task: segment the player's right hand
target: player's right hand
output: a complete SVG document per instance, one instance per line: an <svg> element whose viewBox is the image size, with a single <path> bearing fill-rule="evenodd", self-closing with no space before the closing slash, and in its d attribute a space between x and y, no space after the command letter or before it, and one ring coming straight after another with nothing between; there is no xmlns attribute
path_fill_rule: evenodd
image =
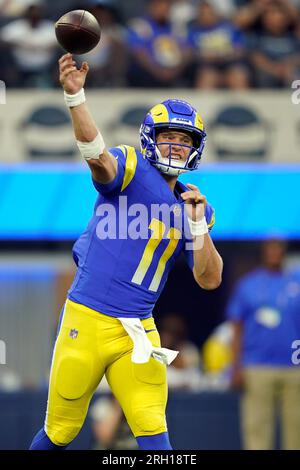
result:
<svg viewBox="0 0 300 470"><path fill-rule="evenodd" d="M80 69L76 68L76 63L73 59L72 54L68 53L59 58L59 80L65 92L69 94L76 94L84 86L87 73L88 73L89 67L87 62L83 62Z"/></svg>

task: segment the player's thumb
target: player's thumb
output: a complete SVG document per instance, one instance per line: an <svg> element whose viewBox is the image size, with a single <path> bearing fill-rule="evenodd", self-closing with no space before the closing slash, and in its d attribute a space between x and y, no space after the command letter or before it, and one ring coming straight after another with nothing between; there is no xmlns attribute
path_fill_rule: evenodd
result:
<svg viewBox="0 0 300 470"><path fill-rule="evenodd" d="M83 62L81 66L81 67L80 71L85 75L87 74L89 70L89 66L87 62Z"/></svg>

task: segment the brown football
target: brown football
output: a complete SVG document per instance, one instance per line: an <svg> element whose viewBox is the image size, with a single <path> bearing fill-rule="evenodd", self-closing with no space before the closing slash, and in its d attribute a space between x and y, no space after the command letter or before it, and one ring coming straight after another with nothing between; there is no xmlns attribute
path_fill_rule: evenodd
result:
<svg viewBox="0 0 300 470"><path fill-rule="evenodd" d="M83 54L92 50L98 43L101 36L101 32L99 24L96 18L90 13L84 10L73 10L63 15L55 24L55 31L58 42L66 51L75 54Z"/></svg>

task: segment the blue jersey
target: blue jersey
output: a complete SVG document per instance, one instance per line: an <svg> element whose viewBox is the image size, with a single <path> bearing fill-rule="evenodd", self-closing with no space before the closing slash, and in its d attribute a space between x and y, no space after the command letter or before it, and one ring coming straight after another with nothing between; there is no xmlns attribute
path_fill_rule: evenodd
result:
<svg viewBox="0 0 300 470"><path fill-rule="evenodd" d="M243 278L236 288L229 302L227 309L227 317L231 320L243 322L242 360L244 365L279 366L292 366L292 343L300 337L300 273L286 271L274 272L264 269L258 269Z"/></svg>
<svg viewBox="0 0 300 470"><path fill-rule="evenodd" d="M180 252L184 251L191 269L193 265L193 252L188 247L188 235L184 229L186 216L183 210L183 201L179 194L189 189L177 181L174 193L160 172L139 152L132 147L121 146L110 150L117 160L118 164L117 174L113 181L107 184L93 183L99 193L92 217L87 228L73 247L73 256L78 268L74 281L67 296L75 302L80 303L104 314L115 317L138 317L142 319L149 317L167 279L169 272ZM211 206L207 203L205 216L210 229L214 222L214 212Z"/></svg>
<svg viewBox="0 0 300 470"><path fill-rule="evenodd" d="M165 67L172 67L180 65L183 58L184 50L187 45L186 39L176 33L171 23L161 24L158 23L150 17L145 17L143 18L136 18L131 21L130 27L128 33L128 42L130 49L135 50L142 49L150 58L152 63Z"/></svg>
<svg viewBox="0 0 300 470"><path fill-rule="evenodd" d="M225 22L221 22L211 27L203 27L199 25L195 25L189 30L188 40L190 44L200 55L203 53L213 53L225 58L227 54L231 54L237 48L242 48L244 45L244 41L241 32L230 23Z"/></svg>

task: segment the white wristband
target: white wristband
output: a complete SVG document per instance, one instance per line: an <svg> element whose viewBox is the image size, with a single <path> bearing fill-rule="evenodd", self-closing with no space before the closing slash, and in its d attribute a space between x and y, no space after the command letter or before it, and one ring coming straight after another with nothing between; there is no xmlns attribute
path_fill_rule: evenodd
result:
<svg viewBox="0 0 300 470"><path fill-rule="evenodd" d="M69 94L64 91L64 99L67 107L71 108L74 107L78 106L86 101L85 96L84 88L82 88L75 94Z"/></svg>
<svg viewBox="0 0 300 470"><path fill-rule="evenodd" d="M208 228L205 216L199 221L193 221L192 219L188 218L188 221L191 233L194 236L200 236L205 234L208 233Z"/></svg>
<svg viewBox="0 0 300 470"><path fill-rule="evenodd" d="M77 145L82 156L85 160L98 159L99 159L101 155L102 155L105 148L105 144L102 136L99 131L96 137L93 141L89 142L83 142L77 141Z"/></svg>

